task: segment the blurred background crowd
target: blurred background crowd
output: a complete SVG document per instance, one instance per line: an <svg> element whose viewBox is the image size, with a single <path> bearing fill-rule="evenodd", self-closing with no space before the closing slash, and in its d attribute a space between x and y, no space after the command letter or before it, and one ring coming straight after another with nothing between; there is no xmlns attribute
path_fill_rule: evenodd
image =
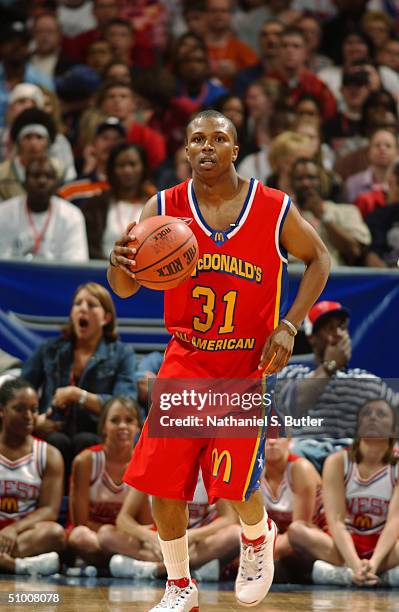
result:
<svg viewBox="0 0 399 612"><path fill-rule="evenodd" d="M107 258L113 242L129 221L137 219L147 198L155 192L174 185L191 175L184 151L184 128L194 113L205 108L216 108L228 116L238 128L240 147L237 169L243 177L254 177L289 194L329 247L335 265L396 267L399 255L399 176L397 130L399 91L399 5L393 0L175 0L83 0L35 1L1 0L5 15L0 32L0 239L2 258L19 256L84 261L90 258Z"/></svg>

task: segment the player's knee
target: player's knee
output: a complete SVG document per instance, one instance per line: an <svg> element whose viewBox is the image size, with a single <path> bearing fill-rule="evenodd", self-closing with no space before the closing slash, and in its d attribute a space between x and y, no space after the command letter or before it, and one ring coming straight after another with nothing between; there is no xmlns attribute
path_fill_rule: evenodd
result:
<svg viewBox="0 0 399 612"><path fill-rule="evenodd" d="M296 549L305 547L307 543L308 539L308 528L305 522L306 521L298 520L290 524L287 530L287 536L292 548Z"/></svg>

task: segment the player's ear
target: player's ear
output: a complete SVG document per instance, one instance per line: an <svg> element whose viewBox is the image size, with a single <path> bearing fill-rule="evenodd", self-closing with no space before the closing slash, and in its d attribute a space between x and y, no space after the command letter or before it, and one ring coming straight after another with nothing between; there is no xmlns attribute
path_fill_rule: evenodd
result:
<svg viewBox="0 0 399 612"><path fill-rule="evenodd" d="M185 148L186 157L187 161L191 161L189 160L188 145L185 146L185 147Z"/></svg>
<svg viewBox="0 0 399 612"><path fill-rule="evenodd" d="M238 145L234 145L233 149L232 160L234 163L238 157L239 147Z"/></svg>

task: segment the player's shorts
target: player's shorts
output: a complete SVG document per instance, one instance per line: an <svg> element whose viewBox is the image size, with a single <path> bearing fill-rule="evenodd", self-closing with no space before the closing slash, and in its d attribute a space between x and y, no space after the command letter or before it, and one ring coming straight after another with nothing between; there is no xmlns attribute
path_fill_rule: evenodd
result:
<svg viewBox="0 0 399 612"><path fill-rule="evenodd" d="M358 534L354 533L350 533L357 553L360 559L370 559L373 554L379 538L381 534L363 535Z"/></svg>
<svg viewBox="0 0 399 612"><path fill-rule="evenodd" d="M207 491L209 503L213 505L219 498L240 501L247 500L251 493L259 488L259 480L264 467L264 449L266 434L266 426L250 428L253 437L240 438L236 437L155 437L152 430L149 434L151 415L144 424L142 432L124 476L124 480L127 484L152 496L188 501L192 501L198 478L199 469L201 468L205 487ZM188 350L173 339L168 346L163 363L158 376L159 379L211 379L213 374L200 368L193 369L197 364L192 355L192 349ZM252 375L236 371L226 378L246 379L260 376L259 371ZM274 384L275 377L268 377L268 385ZM173 410L167 413L173 417Z"/></svg>
<svg viewBox="0 0 399 612"><path fill-rule="evenodd" d="M204 484L208 494L209 503L213 505L219 498L240 501L247 500L251 493L259 488L259 481L264 465L264 455L265 435L255 438L155 438L148 436L148 421L146 421L138 443L135 447L131 461L124 475L124 481L129 485L156 497L192 501L197 483L199 470L201 466Z"/></svg>

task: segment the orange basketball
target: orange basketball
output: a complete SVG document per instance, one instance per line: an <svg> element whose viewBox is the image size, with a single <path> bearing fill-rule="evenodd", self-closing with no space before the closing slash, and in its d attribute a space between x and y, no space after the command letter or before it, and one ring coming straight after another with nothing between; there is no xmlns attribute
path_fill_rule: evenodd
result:
<svg viewBox="0 0 399 612"><path fill-rule="evenodd" d="M137 264L131 269L139 283L149 288L159 290L166 290L177 286L185 281L189 277L197 262L198 256L198 244L195 236L187 224L179 218L168 216L155 216L142 221L132 229L131 233L138 240L127 245L138 250L134 258Z"/></svg>

